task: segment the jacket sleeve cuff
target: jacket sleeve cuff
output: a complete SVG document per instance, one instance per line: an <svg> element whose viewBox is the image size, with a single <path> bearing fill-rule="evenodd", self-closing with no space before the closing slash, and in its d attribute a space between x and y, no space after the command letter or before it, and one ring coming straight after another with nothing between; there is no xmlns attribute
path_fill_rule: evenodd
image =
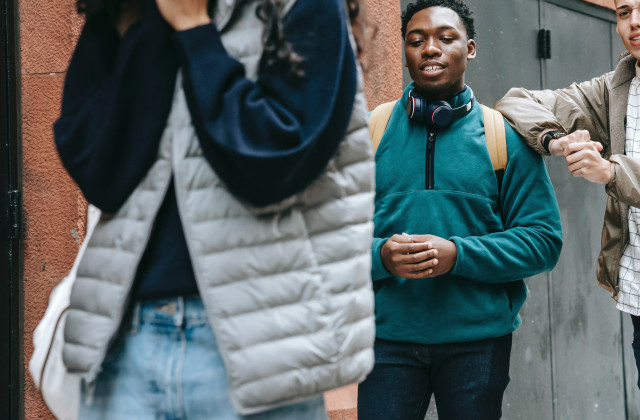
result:
<svg viewBox="0 0 640 420"><path fill-rule="evenodd" d="M609 159L612 165L612 171L613 175L609 181L605 186L606 194L615 199L619 199L618 195L616 183L617 179L617 173L620 161L617 159L617 155L612 155Z"/></svg>
<svg viewBox="0 0 640 420"><path fill-rule="evenodd" d="M469 277L469 273L465 273L464 266L465 266L464 261L465 258L464 245L465 240L460 237L454 236L448 239L455 243L457 255L455 264L453 268L450 272L453 275L465 277Z"/></svg>
<svg viewBox="0 0 640 420"><path fill-rule="evenodd" d="M392 277L392 274L387 271L382 262L380 253L382 247L389 238L374 238L371 249L372 251L372 273L371 273L373 281L381 280L385 278Z"/></svg>
<svg viewBox="0 0 640 420"><path fill-rule="evenodd" d="M181 54L179 54L183 61L188 61L184 64L194 66L198 61L207 64L217 60L218 61L223 57L227 57L229 60L234 61L227 54L225 49L221 41L219 32L213 23L209 23L186 30L176 32L176 39Z"/></svg>
<svg viewBox="0 0 640 420"><path fill-rule="evenodd" d="M550 152L549 151L544 145L545 136L549 133L554 132L558 132L559 130L551 128L550 129L546 129L541 132L537 137L537 144L536 151L541 154L546 156L550 156Z"/></svg>

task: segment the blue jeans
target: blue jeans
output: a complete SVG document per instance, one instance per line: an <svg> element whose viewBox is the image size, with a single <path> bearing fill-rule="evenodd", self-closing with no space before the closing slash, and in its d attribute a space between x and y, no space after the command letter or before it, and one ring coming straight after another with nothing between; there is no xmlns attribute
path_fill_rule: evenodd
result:
<svg viewBox="0 0 640 420"><path fill-rule="evenodd" d="M637 369L638 378L637 383L639 390L640 388L640 316L631 315L632 322L634 329L634 338L632 344L632 346L636 363Z"/></svg>
<svg viewBox="0 0 640 420"><path fill-rule="evenodd" d="M435 398L439 420L500 419L503 394L509 382L509 368L512 334L501 337L472 342L430 345L388 341L377 339L375 345L375 367L358 389L358 420L424 420L432 394Z"/></svg>
<svg viewBox="0 0 640 420"><path fill-rule="evenodd" d="M120 334L118 343L108 353L96 382L93 397L88 406L83 394L79 415L80 420L104 419L123 420L175 420L179 419L226 420L272 420L327 419L322 396L311 400L279 408L255 415L243 416L236 413L231 405L224 365L220 355L201 300L198 296L185 298L180 297L137 303L134 307L130 329Z"/></svg>

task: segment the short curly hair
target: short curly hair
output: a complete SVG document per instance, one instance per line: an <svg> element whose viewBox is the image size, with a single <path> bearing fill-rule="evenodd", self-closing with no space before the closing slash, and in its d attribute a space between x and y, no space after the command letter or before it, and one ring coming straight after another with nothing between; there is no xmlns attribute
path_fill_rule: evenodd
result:
<svg viewBox="0 0 640 420"><path fill-rule="evenodd" d="M444 7L453 10L460 18L465 28L469 39L473 39L476 35L475 31L473 14L467 5L460 0L418 0L413 3L408 4L406 9L401 15L402 25L401 29L403 40L405 37L408 23L414 15L416 13L424 9L432 7Z"/></svg>

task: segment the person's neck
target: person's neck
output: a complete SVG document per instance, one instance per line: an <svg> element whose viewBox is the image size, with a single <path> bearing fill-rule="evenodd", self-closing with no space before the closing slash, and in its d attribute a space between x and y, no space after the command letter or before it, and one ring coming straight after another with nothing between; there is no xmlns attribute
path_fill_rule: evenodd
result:
<svg viewBox="0 0 640 420"><path fill-rule="evenodd" d="M465 91L466 91L467 87L465 84L462 88L449 91L445 93L437 94L434 95L426 94L418 89L418 91L427 102L428 103L433 103L439 101L443 101L450 102L454 98Z"/></svg>

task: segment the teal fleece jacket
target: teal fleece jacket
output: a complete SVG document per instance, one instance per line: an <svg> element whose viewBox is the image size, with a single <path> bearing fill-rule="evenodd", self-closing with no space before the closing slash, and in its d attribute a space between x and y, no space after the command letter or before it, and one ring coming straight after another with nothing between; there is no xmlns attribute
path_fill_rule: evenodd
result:
<svg viewBox="0 0 640 420"><path fill-rule="evenodd" d="M509 125L505 123L508 161L499 195L497 181L486 145L481 107L477 102L466 116L437 131L433 159L433 189L428 189L425 177L430 169L427 157L427 135L425 123L409 121L404 108L411 84L396 104L376 153L376 184L372 276L374 284L377 337L388 340L428 344L462 342L498 337L514 331L521 323L518 313L528 294L523 279L553 268L558 260L562 244L560 217L554 191L541 156L530 149ZM411 234L432 234L454 241L457 248L457 260L452 272L433 278L411 280L392 276L383 266L380 256L381 247L391 236L404 232ZM455 107L468 103L471 95L470 89L465 89L448 102Z"/></svg>

